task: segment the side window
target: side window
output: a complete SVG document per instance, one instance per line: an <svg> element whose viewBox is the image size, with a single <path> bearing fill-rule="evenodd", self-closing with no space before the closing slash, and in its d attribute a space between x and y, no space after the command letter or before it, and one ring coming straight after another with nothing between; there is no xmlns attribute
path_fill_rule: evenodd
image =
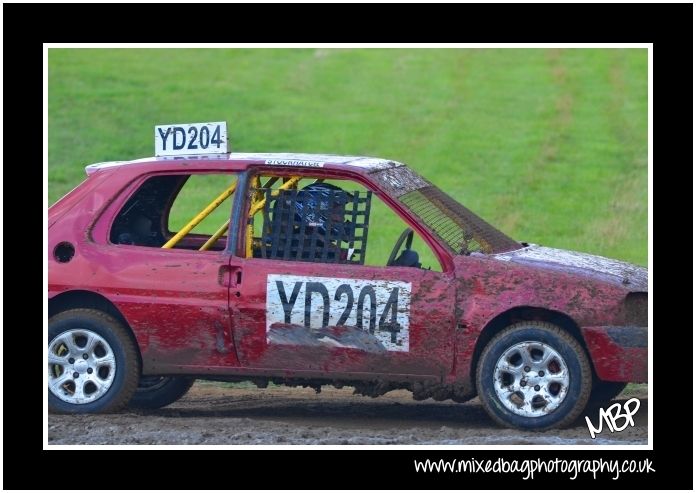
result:
<svg viewBox="0 0 696 493"><path fill-rule="evenodd" d="M439 262L430 248L416 233L402 242L400 248L394 250L397 241L408 226L395 212L370 191L358 183L347 180L328 180L293 177L260 176L253 179L249 194L250 207L246 235L247 257L312 262L386 266L392 252L394 256L391 265L430 269L442 271Z"/></svg>
<svg viewBox="0 0 696 493"><path fill-rule="evenodd" d="M370 238L370 245L366 261L366 265L385 266L397 242L407 228L412 229L407 223L379 198L375 197L372 206L372 217L371 221L373 225ZM414 230L410 247L406 249L409 239L407 235L396 254L394 262L398 265L417 267L424 269L442 272L442 267L435 253L422 237Z"/></svg>
<svg viewBox="0 0 696 493"><path fill-rule="evenodd" d="M191 175L166 175L154 176L146 180L121 208L112 225L110 236L111 243L160 248L171 248L195 250L223 250L226 246L232 199L236 185L236 176L231 174L193 174Z"/></svg>

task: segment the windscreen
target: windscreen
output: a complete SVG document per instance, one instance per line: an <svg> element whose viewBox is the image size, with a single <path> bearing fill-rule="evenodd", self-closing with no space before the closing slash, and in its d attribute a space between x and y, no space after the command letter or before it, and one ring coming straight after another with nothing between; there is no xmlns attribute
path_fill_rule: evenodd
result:
<svg viewBox="0 0 696 493"><path fill-rule="evenodd" d="M407 167L403 166L375 172L372 175L386 191L395 196L430 230L442 240L454 253L466 255L476 252L488 254L505 252L521 248L521 245L483 220L471 211L425 180Z"/></svg>

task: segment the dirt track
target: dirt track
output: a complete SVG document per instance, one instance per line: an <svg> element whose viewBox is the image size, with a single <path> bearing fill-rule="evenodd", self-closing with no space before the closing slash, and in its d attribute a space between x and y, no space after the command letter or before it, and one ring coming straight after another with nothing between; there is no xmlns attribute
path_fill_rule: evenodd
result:
<svg viewBox="0 0 696 493"><path fill-rule="evenodd" d="M606 430L595 440L591 439L583 417L573 428L542 433L529 433L499 428L492 422L476 399L464 404L430 401L413 401L409 391L393 391L377 399L352 395L351 388L337 389L326 386L318 396L312 389L278 387L263 389L224 388L216 384L197 382L188 394L178 402L157 411L123 413L108 415L49 415L49 444L304 444L422 444L632 444L647 443L648 423L647 396L641 396L641 407L634 419L636 426L613 434ZM596 424L598 417L590 416Z"/></svg>

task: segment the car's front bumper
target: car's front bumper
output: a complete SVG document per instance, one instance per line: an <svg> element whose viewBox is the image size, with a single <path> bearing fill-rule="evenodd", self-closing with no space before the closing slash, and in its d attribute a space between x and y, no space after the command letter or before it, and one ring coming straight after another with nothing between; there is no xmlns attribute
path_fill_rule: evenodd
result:
<svg viewBox="0 0 696 493"><path fill-rule="evenodd" d="M601 380L619 382L648 382L648 327L621 326L600 326L598 327L583 327L582 331L593 365L598 376Z"/></svg>

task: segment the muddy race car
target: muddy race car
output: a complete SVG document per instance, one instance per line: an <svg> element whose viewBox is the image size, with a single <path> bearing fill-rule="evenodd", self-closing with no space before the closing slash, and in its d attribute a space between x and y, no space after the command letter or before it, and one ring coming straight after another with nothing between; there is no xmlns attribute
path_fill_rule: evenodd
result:
<svg viewBox="0 0 696 493"><path fill-rule="evenodd" d="M126 406L153 408L168 405L184 395L196 378L312 387L319 391L322 385L353 386L356 392L375 397L394 389L409 389L415 399L466 401L477 395L488 413L500 425L539 430L570 425L591 405L604 405L630 382L646 382L648 363L648 276L645 268L597 256L521 243L502 233L402 163L386 159L336 155L227 153L224 124L156 127L156 158L87 165L87 179L48 209L48 410L69 413L110 412Z"/></svg>

